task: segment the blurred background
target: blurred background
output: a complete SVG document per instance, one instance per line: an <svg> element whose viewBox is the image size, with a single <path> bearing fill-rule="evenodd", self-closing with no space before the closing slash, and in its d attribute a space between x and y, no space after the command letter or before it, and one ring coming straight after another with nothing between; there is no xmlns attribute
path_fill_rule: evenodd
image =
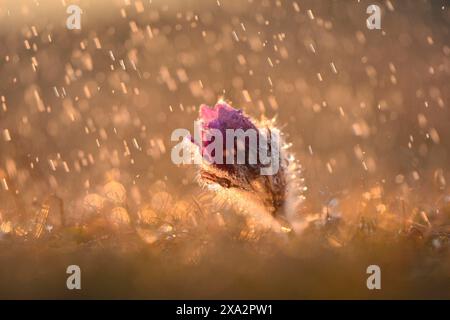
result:
<svg viewBox="0 0 450 320"><path fill-rule="evenodd" d="M450 269L448 242L450 211L450 107L450 14L448 1L216 0L122 0L70 1L4 0L0 2L0 256L0 297L72 297L77 294L64 290L65 273L61 266L75 256L88 267L87 277L93 285L79 295L86 297L196 298L200 297L261 298L449 297ZM170 159L170 133L177 128L192 129L201 103L214 105L220 97L257 119L275 116L304 169L306 199L297 214L312 217L321 233L281 245L277 239L250 239L241 222L230 209L217 210L195 181L195 167L176 167ZM378 297L365 288L365 267L374 259L393 267L385 273L392 283ZM80 31L66 29L66 7L76 3L82 10ZM99 228L103 237L111 221L114 226L130 223L132 230L98 245ZM372 3L381 6L381 30L368 30L366 8ZM160 243L167 234L179 236L180 229L191 237L174 244ZM44 237L34 231L46 207L49 220L42 223ZM371 236L353 244L356 228ZM157 232L140 226L153 223L145 220L159 220ZM144 245L138 246L132 237L137 232ZM72 231L53 233L63 224ZM31 270L30 260L43 268ZM307 275L314 271L319 276L313 281ZM113 216L99 222L99 214Z"/></svg>

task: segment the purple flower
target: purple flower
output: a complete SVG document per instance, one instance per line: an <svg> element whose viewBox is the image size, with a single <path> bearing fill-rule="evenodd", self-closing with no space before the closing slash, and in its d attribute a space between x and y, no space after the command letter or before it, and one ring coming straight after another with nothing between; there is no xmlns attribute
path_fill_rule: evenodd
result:
<svg viewBox="0 0 450 320"><path fill-rule="evenodd" d="M235 109L224 102L219 102L212 108L205 105L200 106L198 141L193 141L199 148L202 155L207 161L201 165L199 175L200 182L204 185L213 185L228 189L232 189L240 193L243 198L250 195L259 199L269 211L273 214L283 206L286 192L286 178L285 171L281 164L283 160L280 147L281 143L275 134L274 128L266 123L264 125L252 120L240 110ZM277 169L275 173L269 175L261 174L261 169L275 164ZM214 143L218 133L221 137L221 143ZM239 138L235 132L239 131L243 134ZM228 136L229 131L233 131L233 136ZM215 154L221 150L223 155ZM273 157L274 153L278 153L278 157ZM269 164L266 159L272 160Z"/></svg>
<svg viewBox="0 0 450 320"><path fill-rule="evenodd" d="M206 105L201 105L200 110L200 124L201 140L198 144L201 150L201 154L214 165L221 169L231 173L236 171L236 161L231 164L226 164L226 154L233 153L235 161L236 159L238 143L237 141L227 141L226 129L231 129L236 130L241 129L245 132L252 129L256 139L256 144L258 144L259 138L258 134L259 132L257 128L248 117L243 114L242 110L238 110L223 102L219 102L212 108ZM208 146L214 142L214 138L208 137L214 129L219 131L222 137L222 159L221 163L215 162L215 150L208 150ZM257 147L252 150L249 139L245 139L243 142L246 159L244 164L253 170L257 167L251 165L249 159L250 152L257 152ZM227 148L229 142L234 146L230 149Z"/></svg>

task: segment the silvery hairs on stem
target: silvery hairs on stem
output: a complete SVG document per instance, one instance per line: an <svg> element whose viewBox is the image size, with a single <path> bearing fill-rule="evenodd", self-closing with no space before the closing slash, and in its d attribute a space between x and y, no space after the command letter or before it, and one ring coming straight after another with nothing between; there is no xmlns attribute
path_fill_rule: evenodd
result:
<svg viewBox="0 0 450 320"><path fill-rule="evenodd" d="M191 141L197 146L202 159L199 166L198 180L201 185L209 189L216 191L218 196L227 200L236 208L245 213L257 217L258 222L274 226L281 226L279 222L289 220L295 216L298 206L302 199L302 181L300 177L301 167L292 154L287 153L289 146L284 141L283 136L279 129L275 127L275 119L257 121L220 100L213 108L203 105L200 108L196 131L200 133Z"/></svg>

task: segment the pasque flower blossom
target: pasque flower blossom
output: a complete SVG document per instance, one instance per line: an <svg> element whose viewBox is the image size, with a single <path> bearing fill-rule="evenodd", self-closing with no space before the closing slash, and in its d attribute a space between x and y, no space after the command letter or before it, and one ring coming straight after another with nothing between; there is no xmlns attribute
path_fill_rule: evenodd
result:
<svg viewBox="0 0 450 320"><path fill-rule="evenodd" d="M219 102L212 108L205 105L200 106L199 119L200 141L193 141L198 147L200 152L205 160L200 166L198 177L201 184L231 196L233 201L244 203L246 207L251 203L255 203L273 216L277 216L284 213L289 199L291 180L289 173L293 166L292 160L284 151L283 144L279 130L275 128L272 121L257 121L244 114L241 110L236 109L224 102ZM268 167L277 169L269 171L269 174L263 174ZM214 139L222 139L221 143L216 144L211 147L217 141ZM240 151L244 151L245 156L239 158ZM235 133L240 131L240 135Z"/></svg>

